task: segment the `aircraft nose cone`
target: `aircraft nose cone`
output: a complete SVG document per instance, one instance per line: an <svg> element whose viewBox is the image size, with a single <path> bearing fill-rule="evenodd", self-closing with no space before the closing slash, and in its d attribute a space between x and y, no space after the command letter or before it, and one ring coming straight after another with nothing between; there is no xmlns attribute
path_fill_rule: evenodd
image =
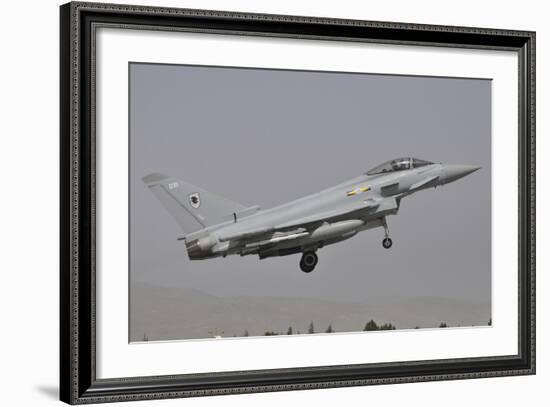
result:
<svg viewBox="0 0 550 407"><path fill-rule="evenodd" d="M455 181L459 179L480 169L480 167L469 165L462 165L446 164L443 171L444 175L444 182L447 183Z"/></svg>

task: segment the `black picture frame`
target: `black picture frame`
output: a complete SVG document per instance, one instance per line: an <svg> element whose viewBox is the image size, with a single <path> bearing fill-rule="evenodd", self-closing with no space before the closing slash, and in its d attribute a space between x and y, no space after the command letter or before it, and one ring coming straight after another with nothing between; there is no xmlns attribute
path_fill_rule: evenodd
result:
<svg viewBox="0 0 550 407"><path fill-rule="evenodd" d="M74 2L60 6L60 185L60 400L75 404L305 389L531 374L535 374L535 32L321 18L121 5ZM131 29L178 30L247 35L448 47L516 51L519 57L519 162L518 173L519 189L518 261L519 352L514 355L441 360L329 366L231 372L101 379L96 378L95 305L95 187L95 80L93 39L95 27L110 25Z"/></svg>

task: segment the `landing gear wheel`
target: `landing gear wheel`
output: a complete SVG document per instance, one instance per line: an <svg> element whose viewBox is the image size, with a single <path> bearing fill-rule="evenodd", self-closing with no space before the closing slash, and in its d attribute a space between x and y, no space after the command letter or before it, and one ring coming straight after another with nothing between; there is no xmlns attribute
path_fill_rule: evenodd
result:
<svg viewBox="0 0 550 407"><path fill-rule="evenodd" d="M386 217L383 217L382 220L382 225L384 229L385 234L385 238L383 239L382 244L385 249L389 249L392 245L392 241L390 237L389 239L389 229L387 224Z"/></svg>
<svg viewBox="0 0 550 407"><path fill-rule="evenodd" d="M314 252L304 252L300 261L300 267L303 272L308 273L312 272L314 269L318 261L318 257L316 253Z"/></svg>

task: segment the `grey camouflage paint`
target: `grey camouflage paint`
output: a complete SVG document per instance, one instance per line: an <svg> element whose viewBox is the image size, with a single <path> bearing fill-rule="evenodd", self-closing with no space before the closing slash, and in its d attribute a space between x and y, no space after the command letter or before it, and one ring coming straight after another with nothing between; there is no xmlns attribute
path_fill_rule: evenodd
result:
<svg viewBox="0 0 550 407"><path fill-rule="evenodd" d="M185 182L163 174L154 173L144 177L143 181L185 231L184 239L190 260L198 260L230 255L258 255L260 259L299 253L304 253L300 265L303 271L311 272L317 263L316 251L325 246L347 240L362 231L382 226L385 231L384 248L390 248L392 244L385 216L397 214L403 198L421 190L444 185L457 180L480 168L470 165L436 164L408 157L389 161L362 175L314 194L265 210L255 207L248 208Z"/></svg>

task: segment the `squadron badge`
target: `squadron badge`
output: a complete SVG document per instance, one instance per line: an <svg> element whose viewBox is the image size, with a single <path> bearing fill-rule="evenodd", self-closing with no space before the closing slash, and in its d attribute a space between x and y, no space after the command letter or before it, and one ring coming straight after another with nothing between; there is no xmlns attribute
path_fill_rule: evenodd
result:
<svg viewBox="0 0 550 407"><path fill-rule="evenodd" d="M200 198L200 196L198 192L194 193L193 193L188 196L189 200L191 206L196 209L200 207L201 203Z"/></svg>

